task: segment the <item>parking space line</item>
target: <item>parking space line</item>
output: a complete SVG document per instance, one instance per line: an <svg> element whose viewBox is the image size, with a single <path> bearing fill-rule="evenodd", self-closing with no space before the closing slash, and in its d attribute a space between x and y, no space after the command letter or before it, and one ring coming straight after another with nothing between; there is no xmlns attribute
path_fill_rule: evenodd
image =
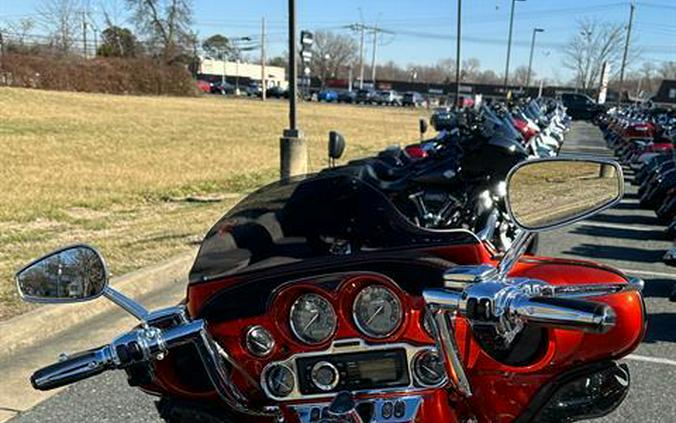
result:
<svg viewBox="0 0 676 423"><path fill-rule="evenodd" d="M623 273L641 275L653 276L662 277L672 278L676 279L676 272L674 273L659 272L649 271L630 269L620 269Z"/></svg>
<svg viewBox="0 0 676 423"><path fill-rule="evenodd" d="M623 358L630 360L640 361L659 364L663 364L672 366L676 366L676 360L667 359L665 358L645 356L634 354L630 354Z"/></svg>
<svg viewBox="0 0 676 423"><path fill-rule="evenodd" d="M665 229L661 226L656 226L620 224L601 222L582 221L578 222L575 222L575 225L582 225L594 227L598 227L605 228L626 230L651 232L657 230L661 230Z"/></svg>

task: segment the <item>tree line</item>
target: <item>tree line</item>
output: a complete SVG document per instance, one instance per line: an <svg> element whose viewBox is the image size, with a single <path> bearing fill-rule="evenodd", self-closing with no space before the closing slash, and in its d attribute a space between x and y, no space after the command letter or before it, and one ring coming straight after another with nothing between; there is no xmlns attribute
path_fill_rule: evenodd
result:
<svg viewBox="0 0 676 423"><path fill-rule="evenodd" d="M95 53L98 56L127 58L150 57L165 64L184 64L196 67L198 55L221 59L258 61L256 53L248 57L245 52L254 48L252 43L242 50L236 41L218 33L201 40L194 28L194 8L191 0L101 0L98 5L106 27L101 30ZM37 7L35 19L25 18L0 28L4 37L3 47L5 51L43 53L48 52L61 55L81 54L87 25L95 25L86 12L86 0L41 0ZM577 22L577 29L563 51L563 67L571 71L572 80L545 80L547 84L566 84L584 89L598 87L602 63L608 63L611 70L611 86L616 85L626 36L624 23L613 23L590 19L583 19ZM371 65L366 58L359 58L359 45L351 34L318 29L315 33L312 61L310 67L313 75L323 82L334 79L358 78L363 66L365 79L369 79L372 72ZM456 62L452 59L444 57L433 64L402 64L392 61L376 64L376 79L413 81L429 83L446 83L455 81ZM646 61L641 64L641 52L633 39L628 56L625 88L654 93L662 78L676 78L676 62L665 62L658 64ZM461 61L461 82L501 84L503 76L490 69L482 69L480 61L476 57ZM525 85L528 71L527 66L518 66L510 72L510 84ZM267 59L269 65L286 66L288 59L284 55ZM27 41L31 32L41 28L46 34L43 39ZM538 81L537 72L533 69L530 81Z"/></svg>

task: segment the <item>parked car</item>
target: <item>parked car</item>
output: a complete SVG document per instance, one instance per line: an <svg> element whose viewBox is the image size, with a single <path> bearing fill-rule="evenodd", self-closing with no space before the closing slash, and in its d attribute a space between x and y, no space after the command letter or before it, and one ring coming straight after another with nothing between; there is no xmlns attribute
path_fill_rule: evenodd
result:
<svg viewBox="0 0 676 423"><path fill-rule="evenodd" d="M209 82L207 81L201 80L197 80L196 82L196 86L201 92L206 93L210 93L211 91L211 86Z"/></svg>
<svg viewBox="0 0 676 423"><path fill-rule="evenodd" d="M404 106L409 106L418 107L424 103L424 98L420 93L416 92L407 92L402 95L402 99L401 104Z"/></svg>
<svg viewBox="0 0 676 423"><path fill-rule="evenodd" d="M288 91L284 89L279 86L274 86L272 87L267 89L266 92L266 97L271 98L269 97L276 98L283 98L288 97Z"/></svg>
<svg viewBox="0 0 676 423"><path fill-rule="evenodd" d="M326 89L319 91L317 95L317 101L333 102L337 102L338 100L338 95L336 91L329 89Z"/></svg>
<svg viewBox="0 0 676 423"><path fill-rule="evenodd" d="M402 96L393 90L385 90L377 92L376 97L376 101L379 105L400 106L402 103Z"/></svg>
<svg viewBox="0 0 676 423"><path fill-rule="evenodd" d="M212 94L231 95L235 93L235 86L231 84L226 81L225 82L219 81L220 82L211 83L211 89L210 91Z"/></svg>
<svg viewBox="0 0 676 423"><path fill-rule="evenodd" d="M357 91L356 97L355 99L356 103L371 104L376 102L376 92L373 90L365 89L361 89Z"/></svg>
<svg viewBox="0 0 676 423"><path fill-rule="evenodd" d="M338 93L338 97L337 101L343 103L354 103L356 100L357 93L354 91L349 91L345 90L347 91L341 91Z"/></svg>
<svg viewBox="0 0 676 423"><path fill-rule="evenodd" d="M574 119L579 120L591 120L599 114L605 112L606 110L604 106L597 103L587 95L579 93L563 93L561 96L561 100L567 109L567 113Z"/></svg>

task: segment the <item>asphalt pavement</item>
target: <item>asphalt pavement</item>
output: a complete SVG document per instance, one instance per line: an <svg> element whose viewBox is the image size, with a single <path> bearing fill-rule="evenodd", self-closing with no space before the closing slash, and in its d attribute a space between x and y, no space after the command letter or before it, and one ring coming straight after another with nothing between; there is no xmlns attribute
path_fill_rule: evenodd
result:
<svg viewBox="0 0 676 423"><path fill-rule="evenodd" d="M664 227L657 223L653 212L638 209L635 187L627 184L625 199L614 208L583 222L552 232L540 235L540 255L588 259L612 265L646 281L644 294L649 316L648 333L639 348L625 360L630 369L632 380L629 395L622 405L612 414L596 421L601 422L676 422L676 304L667 299L676 280L676 269L664 265L660 260L663 253L672 243L665 238ZM154 407L154 398L126 385L124 372L111 372L89 380L75 384L30 410L15 417L12 423L47 422L161 422ZM576 123L566 139L564 153L578 153L609 156L598 129L587 123ZM626 179L631 180L631 172L627 172Z"/></svg>

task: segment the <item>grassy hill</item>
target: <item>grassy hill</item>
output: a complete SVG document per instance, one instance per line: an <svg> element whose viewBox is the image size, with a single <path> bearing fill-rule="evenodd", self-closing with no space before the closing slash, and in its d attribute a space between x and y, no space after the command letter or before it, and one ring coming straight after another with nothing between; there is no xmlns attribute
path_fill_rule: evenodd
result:
<svg viewBox="0 0 676 423"><path fill-rule="evenodd" d="M0 92L0 291L0 320L26 309L18 300L12 278L14 271L23 263L61 245L76 242L89 242L100 248L107 258L113 273L120 274L166 258L189 248L235 200L229 199L216 203L191 203L172 200L189 195L219 195L244 192L275 179L278 173L279 136L287 123L287 103L277 101L259 102L214 97L192 98L115 96L3 88ZM326 140L329 129L344 133L348 144L346 158L361 156L377 151L391 144L412 142L417 136L417 119L427 111L404 109L356 107L312 103L300 105L299 124L308 141L311 168L317 170L326 164Z"/></svg>

